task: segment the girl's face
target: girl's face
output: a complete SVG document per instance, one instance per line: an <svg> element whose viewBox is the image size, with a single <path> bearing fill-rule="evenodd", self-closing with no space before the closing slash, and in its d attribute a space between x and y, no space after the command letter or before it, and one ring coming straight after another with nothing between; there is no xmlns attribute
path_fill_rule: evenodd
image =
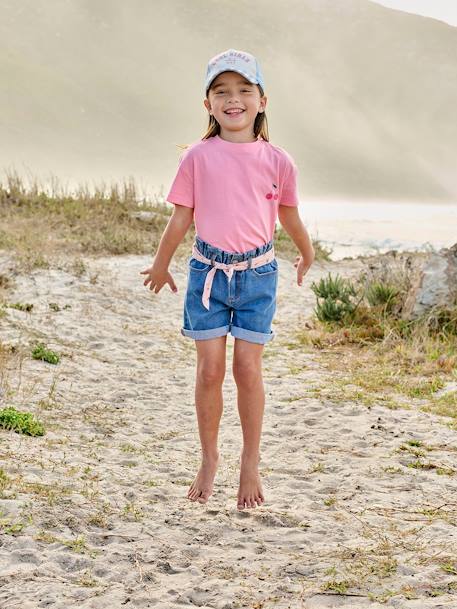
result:
<svg viewBox="0 0 457 609"><path fill-rule="evenodd" d="M255 119L258 113L264 111L267 100L266 96L261 97L258 86L250 82L237 72L228 71L219 74L213 81L207 97L204 101L205 106L218 122L221 129L221 136L237 133L237 137L251 139L253 138L253 128Z"/></svg>

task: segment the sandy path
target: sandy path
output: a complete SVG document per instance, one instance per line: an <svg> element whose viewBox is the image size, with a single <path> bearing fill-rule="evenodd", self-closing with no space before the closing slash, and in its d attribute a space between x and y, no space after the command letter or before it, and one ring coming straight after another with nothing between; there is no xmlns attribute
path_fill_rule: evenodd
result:
<svg viewBox="0 0 457 609"><path fill-rule="evenodd" d="M195 343L179 334L187 273L175 264L170 267L180 292L172 294L167 285L158 296L144 288L138 272L150 263L149 257L129 256L85 260L86 272L79 277L65 270L38 270L30 276L18 275L9 302L33 302L34 310L29 314L9 308L1 323L0 341L26 345L36 337L64 356L58 367L25 358L21 372L10 371L7 382L14 393L7 403L34 412L47 424L48 434L36 438L0 431L1 466L13 482L3 495L16 497L0 500L3 524L23 522L24 528L16 534L3 531L0 549L0 606L5 609L154 607L159 609L195 606L220 609L277 607L298 609L407 607L417 609L457 608L457 564L455 477L407 467L410 455L397 449L407 440L418 439L434 447L433 459L448 467L456 467L456 434L437 417L418 411L322 400L302 395L307 390L332 384L332 373L319 364L316 355L286 348L292 330L311 315L315 297L308 285L329 271L351 276L362 267L361 261L315 264L299 288L294 282L294 265L281 259L275 340L266 347L264 365L266 396L261 471L266 500L264 507L239 512L236 508L238 464L241 437L231 365L233 338L228 339L227 374L224 386L225 405L220 434L221 463L212 497L205 506L186 500L187 489L199 465L199 443L193 399ZM48 302L58 303L62 310L51 311ZM39 408L38 400L47 400L48 408ZM368 598L371 592L385 603ZM9 261L3 256L3 273Z"/></svg>

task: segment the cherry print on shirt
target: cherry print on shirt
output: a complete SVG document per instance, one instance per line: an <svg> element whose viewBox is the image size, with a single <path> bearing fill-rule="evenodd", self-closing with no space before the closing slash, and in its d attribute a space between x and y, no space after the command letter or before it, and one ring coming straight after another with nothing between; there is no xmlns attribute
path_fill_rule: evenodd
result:
<svg viewBox="0 0 457 609"><path fill-rule="evenodd" d="M272 192L270 192L265 195L265 198L269 200L274 199L274 200L278 199L278 195L277 191L274 195ZM276 190L277 190L277 185L274 183L272 183L273 188Z"/></svg>

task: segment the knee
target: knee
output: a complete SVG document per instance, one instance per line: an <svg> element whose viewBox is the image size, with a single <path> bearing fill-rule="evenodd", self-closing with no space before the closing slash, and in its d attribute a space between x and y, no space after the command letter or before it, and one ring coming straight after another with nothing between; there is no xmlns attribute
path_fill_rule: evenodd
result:
<svg viewBox="0 0 457 609"><path fill-rule="evenodd" d="M237 386L242 386L249 389L257 384L262 378L260 362L254 361L233 361L233 375Z"/></svg>
<svg viewBox="0 0 457 609"><path fill-rule="evenodd" d="M218 365L213 362L202 362L199 366L197 371L197 375L199 382L203 384L208 385L222 384L225 376L225 367Z"/></svg>

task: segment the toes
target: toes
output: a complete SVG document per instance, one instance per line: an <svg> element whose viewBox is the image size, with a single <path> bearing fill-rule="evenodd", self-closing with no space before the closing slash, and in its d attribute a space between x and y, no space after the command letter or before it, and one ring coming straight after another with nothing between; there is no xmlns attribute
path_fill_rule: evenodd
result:
<svg viewBox="0 0 457 609"><path fill-rule="evenodd" d="M191 488L188 493L187 497L192 501L197 501L201 503L206 503L211 494L211 490L203 490L196 488Z"/></svg>
<svg viewBox="0 0 457 609"><path fill-rule="evenodd" d="M200 497L198 497L198 501L201 503L206 503L208 500L211 493L207 490L204 491L203 490Z"/></svg>
<svg viewBox="0 0 457 609"><path fill-rule="evenodd" d="M188 493L188 497L190 500L195 501L199 493L198 489L194 488L191 488Z"/></svg>
<svg viewBox="0 0 457 609"><path fill-rule="evenodd" d="M260 495L258 496L249 496L248 498L242 499L238 498L237 503L237 509L243 509L247 508L250 509L255 508L262 505L264 501L264 497Z"/></svg>

